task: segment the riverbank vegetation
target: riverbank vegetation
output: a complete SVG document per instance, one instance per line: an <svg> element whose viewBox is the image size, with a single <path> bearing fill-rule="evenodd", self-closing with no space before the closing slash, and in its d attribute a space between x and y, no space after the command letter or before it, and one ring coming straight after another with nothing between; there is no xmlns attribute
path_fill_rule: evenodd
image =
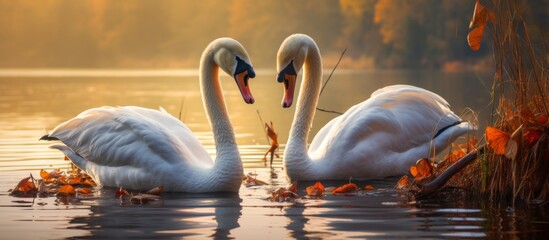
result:
<svg viewBox="0 0 549 240"><path fill-rule="evenodd" d="M329 68L335 65L342 50L347 48L349 52L338 67L359 69L376 68L428 68L458 71L469 68L480 70L492 65L491 46L485 41L479 51L470 51L465 40L471 11L474 7L475 1L435 0L346 0L318 2L314 0L292 1L287 0L277 1L235 0L221 2L214 0L192 1L167 0L155 1L120 1L90 0L80 1L52 0L30 3L26 1L15 0L11 1L0 1L0 9L4 10L0 16L0 68L196 68L202 49L213 39L223 36L235 38L247 47L256 68L274 68L277 47L288 35L299 32L304 33L316 39L324 57L325 66ZM548 35L549 0L536 1L522 1L518 12L528 21L544 24L538 28Z"/></svg>

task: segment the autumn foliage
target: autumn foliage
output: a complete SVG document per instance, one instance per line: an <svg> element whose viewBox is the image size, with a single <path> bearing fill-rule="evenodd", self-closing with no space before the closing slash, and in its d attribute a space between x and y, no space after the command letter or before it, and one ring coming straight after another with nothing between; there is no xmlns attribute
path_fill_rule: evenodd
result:
<svg viewBox="0 0 549 240"><path fill-rule="evenodd" d="M306 188L307 195L311 197L316 198L323 196L325 189L322 183L321 182L317 182L312 186L310 186Z"/></svg>
<svg viewBox="0 0 549 240"><path fill-rule="evenodd" d="M54 195L60 197L67 197L79 195L82 196L88 195L92 193L92 188L96 186L96 184L90 176L82 172L73 165L72 165L71 170L64 172L59 169L55 169L49 172L42 169L40 172L41 179L36 179L32 176L24 178L12 189L10 195L18 197L36 197L38 193L42 197L46 197L50 195Z"/></svg>
<svg viewBox="0 0 549 240"><path fill-rule="evenodd" d="M336 188L332 191L332 194L341 194L352 193L357 191L360 189L356 184L352 183L347 183L349 184L345 184Z"/></svg>
<svg viewBox="0 0 549 240"><path fill-rule="evenodd" d="M482 39L485 31L484 30L489 19L493 24L495 18L494 13L488 10L481 4L479 0L477 0L475 6L473 16L470 23L469 27L471 30L467 36L467 40L469 45L472 50L477 51L480 49Z"/></svg>

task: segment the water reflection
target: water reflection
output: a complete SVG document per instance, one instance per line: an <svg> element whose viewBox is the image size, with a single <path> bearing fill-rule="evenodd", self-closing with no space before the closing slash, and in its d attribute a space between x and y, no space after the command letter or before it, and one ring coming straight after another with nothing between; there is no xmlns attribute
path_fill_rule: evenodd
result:
<svg viewBox="0 0 549 240"><path fill-rule="evenodd" d="M75 217L70 221L71 229L77 229L89 231L88 237L101 239L114 238L177 238L191 236L203 238L208 237L216 239L229 239L232 230L240 226L238 222L241 215L242 208L240 204L243 200L236 194L163 194L162 200L139 206L120 206L118 199L108 196L114 196L114 190L103 190L104 197L98 198L90 208L90 214L86 216Z"/></svg>

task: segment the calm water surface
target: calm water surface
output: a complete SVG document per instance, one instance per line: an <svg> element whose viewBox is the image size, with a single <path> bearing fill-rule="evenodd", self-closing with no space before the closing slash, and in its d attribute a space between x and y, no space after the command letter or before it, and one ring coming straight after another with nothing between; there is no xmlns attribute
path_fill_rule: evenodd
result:
<svg viewBox="0 0 549 240"><path fill-rule="evenodd" d="M273 121L281 143L286 142L294 107L288 110L280 107L282 86L276 82L274 71L258 71L258 77L250 82L256 103L252 105L245 105L232 79L223 76L224 93L240 148L246 172L258 173L258 178L270 182L270 186L248 187L242 186L239 194L187 194L165 193L160 201L141 206L121 206L112 189L99 189L93 197L68 204L58 202L55 197L30 199L10 197L7 190L14 187L19 180L31 173L38 177L40 169L68 168L68 164L61 153L47 148L48 143L38 141L39 137L58 124L89 108L107 105L134 105L152 108L164 107L170 113L181 118L195 133L211 154L214 150L213 141L202 106L197 78L192 71L17 71L0 71L0 227L2 238L49 239L72 238L182 238L286 239L290 238L305 239L380 238L384 239L405 238L488 238L527 239L542 238L549 234L549 212L547 207L533 206L500 206L488 208L477 203L459 200L451 201L410 202L393 189L398 177L362 182L360 186L371 184L377 189L354 196L328 196L318 200L300 200L294 203L276 203L267 201L268 189L288 184L281 167L281 159L275 159L272 170L261 159L268 146L256 110L260 111L263 121ZM319 107L342 111L367 98L375 89L392 84L412 84L432 90L447 99L458 114L470 108L479 113L480 124L486 124L486 116L489 112L489 96L490 76L472 73L447 73L427 71L389 71L351 72L339 71L332 79L321 98ZM335 115L317 112L313 128L313 134ZM300 183L300 193L304 193L305 187L313 183ZM337 186L342 182L327 182L326 186Z"/></svg>

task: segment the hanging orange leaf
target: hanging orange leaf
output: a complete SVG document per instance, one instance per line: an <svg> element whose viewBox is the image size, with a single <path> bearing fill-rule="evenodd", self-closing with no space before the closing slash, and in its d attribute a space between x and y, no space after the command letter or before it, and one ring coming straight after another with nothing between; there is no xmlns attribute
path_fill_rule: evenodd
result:
<svg viewBox="0 0 549 240"><path fill-rule="evenodd" d="M342 186L338 187L332 191L333 194L344 193L356 192L359 188L356 184L352 183L349 183Z"/></svg>
<svg viewBox="0 0 549 240"><path fill-rule="evenodd" d="M547 123L549 119L547 115L541 114L540 115L536 117L536 122L539 124L543 125Z"/></svg>
<svg viewBox="0 0 549 240"><path fill-rule="evenodd" d="M472 19L471 19L469 27L471 30L467 37L468 44L472 50L477 51L480 49L481 42L483 35L485 27L488 19L494 22L494 14L490 12L477 0L476 2Z"/></svg>
<svg viewBox="0 0 549 240"><path fill-rule="evenodd" d="M541 135L539 131L537 130L535 130L531 129L533 130L526 130L524 136L525 134L525 142L529 145L531 145L535 143L540 139Z"/></svg>
<svg viewBox="0 0 549 240"><path fill-rule="evenodd" d="M368 185L364 187L364 190L375 190L375 189L372 185Z"/></svg>
<svg viewBox="0 0 549 240"><path fill-rule="evenodd" d="M278 134L275 132L273 122L272 124L272 120L269 127L269 124L265 123L265 128L266 134L271 141L271 145L269 149L265 152L263 159L265 162L266 160L266 158L269 153L271 154L271 164L273 156L276 156L278 159L280 156L274 152L279 148L279 144L277 140Z"/></svg>
<svg viewBox="0 0 549 240"><path fill-rule="evenodd" d="M505 150L507 146L507 144L510 138L510 134L507 133L495 128L487 126L486 131L486 138L488 142L489 147L497 154L505 154Z"/></svg>
<svg viewBox="0 0 549 240"><path fill-rule="evenodd" d="M76 193L76 192L73 186L69 185L64 185L59 189L57 194L58 196L62 196L75 195Z"/></svg>
<svg viewBox="0 0 549 240"><path fill-rule="evenodd" d="M397 189L401 189L409 185L409 179L408 175L404 175L397 183L398 184L394 187Z"/></svg>
<svg viewBox="0 0 549 240"><path fill-rule="evenodd" d="M324 193L325 189L321 182L317 182L312 186L310 186L306 188L306 191L308 196L317 198L322 196Z"/></svg>
<svg viewBox="0 0 549 240"><path fill-rule="evenodd" d="M511 139L511 135L496 128L490 127L488 126L486 129L486 139L490 148L497 154L504 155L510 159L514 159L518 150L517 142L515 140Z"/></svg>

